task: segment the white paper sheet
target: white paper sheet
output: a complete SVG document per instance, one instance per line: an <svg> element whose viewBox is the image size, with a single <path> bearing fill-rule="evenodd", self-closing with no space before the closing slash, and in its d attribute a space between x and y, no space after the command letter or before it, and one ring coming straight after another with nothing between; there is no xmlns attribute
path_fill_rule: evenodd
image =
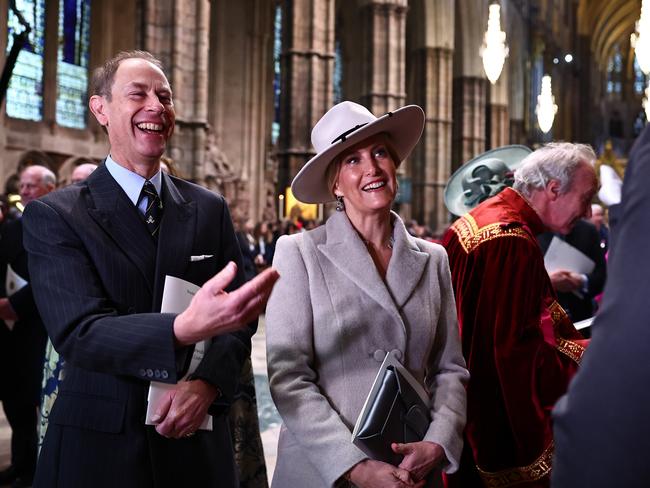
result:
<svg viewBox="0 0 650 488"><path fill-rule="evenodd" d="M166 275L161 308L161 313L181 313L188 307L193 297L200 288L193 284L184 280ZM151 418L155 412L156 408L164 396L177 387L177 384L164 383L158 382L151 382L148 397L148 403L145 423L148 425L153 425ZM201 341L195 345L193 354L188 372L184 378L195 371L202 359L207 348L207 341ZM212 416L207 415L198 429L205 430L212 430Z"/></svg>
<svg viewBox="0 0 650 488"><path fill-rule="evenodd" d="M595 262L583 253L556 236L554 236L545 254L544 259L545 266L548 273L559 270L564 270L587 275L592 272L595 266Z"/></svg>

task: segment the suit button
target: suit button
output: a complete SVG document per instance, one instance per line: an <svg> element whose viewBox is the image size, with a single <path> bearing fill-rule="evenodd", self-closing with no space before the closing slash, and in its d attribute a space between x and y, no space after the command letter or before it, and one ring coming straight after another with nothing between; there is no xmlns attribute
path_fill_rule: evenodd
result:
<svg viewBox="0 0 650 488"><path fill-rule="evenodd" d="M140 376L141 376L145 377L147 374L145 370L144 369L140 369L139 372Z"/></svg>
<svg viewBox="0 0 650 488"><path fill-rule="evenodd" d="M166 370L162 370L161 373L161 378L166 379L170 376L169 375L167 371Z"/></svg>
<svg viewBox="0 0 650 488"><path fill-rule="evenodd" d="M402 353L400 350L396 349L395 349L391 351L394 356L399 360L401 361L402 359Z"/></svg>
<svg viewBox="0 0 650 488"><path fill-rule="evenodd" d="M381 349L377 349L373 354L374 359L378 362L383 362L383 360L384 360L387 352Z"/></svg>
<svg viewBox="0 0 650 488"><path fill-rule="evenodd" d="M156 369L154 372L155 379L156 378L160 378L161 375L160 370Z"/></svg>
<svg viewBox="0 0 650 488"><path fill-rule="evenodd" d="M146 373L147 377L152 378L154 374L152 370L151 369L147 369Z"/></svg>

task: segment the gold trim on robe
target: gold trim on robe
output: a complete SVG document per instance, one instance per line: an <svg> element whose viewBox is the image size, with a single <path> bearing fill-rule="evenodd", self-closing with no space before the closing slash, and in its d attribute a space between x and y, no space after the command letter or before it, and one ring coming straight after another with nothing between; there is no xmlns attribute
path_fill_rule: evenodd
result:
<svg viewBox="0 0 650 488"><path fill-rule="evenodd" d="M487 472L476 466L483 481L488 488L505 488L521 484L538 480L549 474L551 471L552 459L554 451L554 445L552 441L551 443L537 459L529 465L522 467L518 467L495 472Z"/></svg>
<svg viewBox="0 0 650 488"><path fill-rule="evenodd" d="M453 232L457 235L460 244L465 252L469 254L482 243L498 238L505 237L517 237L526 239L532 241L530 235L520 226L510 226L500 223L495 223L479 228L471 214L466 214L455 222L452 227Z"/></svg>

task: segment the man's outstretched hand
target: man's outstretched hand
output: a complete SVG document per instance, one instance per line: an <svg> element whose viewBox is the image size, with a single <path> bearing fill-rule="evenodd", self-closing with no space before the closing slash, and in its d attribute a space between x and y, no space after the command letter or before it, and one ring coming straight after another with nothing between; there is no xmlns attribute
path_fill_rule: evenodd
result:
<svg viewBox="0 0 650 488"><path fill-rule="evenodd" d="M193 298L188 308L176 317L174 324L174 333L178 344L182 346L190 345L217 335L231 332L243 327L258 316L264 309L273 287L279 276L276 270L272 268L268 268L251 280L232 292L224 291L236 276L237 266L231 261L225 268L204 284Z"/></svg>

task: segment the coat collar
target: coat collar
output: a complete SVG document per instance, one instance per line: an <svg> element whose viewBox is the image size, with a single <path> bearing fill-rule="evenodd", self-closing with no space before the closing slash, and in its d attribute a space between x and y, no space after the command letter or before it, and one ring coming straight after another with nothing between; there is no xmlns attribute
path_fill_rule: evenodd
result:
<svg viewBox="0 0 650 488"><path fill-rule="evenodd" d="M194 202L186 202L168 175L163 175L163 187L162 198L164 209L157 249L143 222L137 209L108 171L103 163L85 180L90 194L87 203L89 214L104 230L141 273L154 297L161 295L165 273L181 277L189 261L192 242L195 231L195 222L196 206ZM154 299L159 302L159 298Z"/></svg>
<svg viewBox="0 0 650 488"><path fill-rule="evenodd" d="M407 232L402 221L394 212L390 215L394 223L393 236L394 240L393 253L388 267L385 283L381 278L363 242L345 214L339 211L329 218L326 224L326 243L318 245L318 249L341 271L362 290L383 307L394 313L404 305L421 279L429 257L427 253L419 251L416 242Z"/></svg>

